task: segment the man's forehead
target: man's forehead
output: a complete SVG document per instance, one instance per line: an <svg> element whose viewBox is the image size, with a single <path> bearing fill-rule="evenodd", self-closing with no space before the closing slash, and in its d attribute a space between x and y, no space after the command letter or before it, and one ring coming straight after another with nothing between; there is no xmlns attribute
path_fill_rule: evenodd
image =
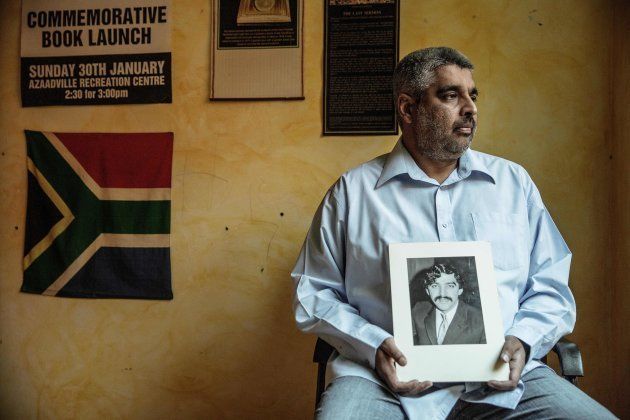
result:
<svg viewBox="0 0 630 420"><path fill-rule="evenodd" d="M439 67L435 73L435 79L430 88L437 90L449 86L456 86L467 90L471 90L475 88L475 84L472 72L470 69L462 68L453 64Z"/></svg>
<svg viewBox="0 0 630 420"><path fill-rule="evenodd" d="M454 282L452 283L457 283L456 279L454 274L442 274L434 280L437 283L449 283Z"/></svg>

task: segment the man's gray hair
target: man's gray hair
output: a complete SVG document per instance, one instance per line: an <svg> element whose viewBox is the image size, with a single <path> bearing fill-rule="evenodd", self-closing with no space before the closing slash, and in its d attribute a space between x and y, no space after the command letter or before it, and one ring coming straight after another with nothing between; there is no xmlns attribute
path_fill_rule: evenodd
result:
<svg viewBox="0 0 630 420"><path fill-rule="evenodd" d="M446 47L431 47L412 52L403 58L397 65L393 75L393 91L395 104L397 103L398 97L401 93L405 93L411 96L416 100L420 100L425 90L434 82L436 74L436 70L442 66L455 64L461 68L473 70L474 66L468 58L458 51L452 48ZM398 118L400 123L397 106L396 108Z"/></svg>

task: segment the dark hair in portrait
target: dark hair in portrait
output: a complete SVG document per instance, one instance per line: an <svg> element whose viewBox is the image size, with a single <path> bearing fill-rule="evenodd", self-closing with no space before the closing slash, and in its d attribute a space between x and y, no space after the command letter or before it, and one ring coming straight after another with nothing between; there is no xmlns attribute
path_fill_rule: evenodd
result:
<svg viewBox="0 0 630 420"><path fill-rule="evenodd" d="M461 284L464 290L460 299L471 305L481 308L475 261L474 257L448 257L426 258L411 258L407 259L411 305L412 308L416 302L430 299L425 291L425 284L423 278L426 274L433 272L432 267L439 264L449 266L455 268L461 280Z"/></svg>
<svg viewBox="0 0 630 420"><path fill-rule="evenodd" d="M413 335L415 345L481 344L486 343L476 267L474 257L456 257L416 258L407 259Z"/></svg>

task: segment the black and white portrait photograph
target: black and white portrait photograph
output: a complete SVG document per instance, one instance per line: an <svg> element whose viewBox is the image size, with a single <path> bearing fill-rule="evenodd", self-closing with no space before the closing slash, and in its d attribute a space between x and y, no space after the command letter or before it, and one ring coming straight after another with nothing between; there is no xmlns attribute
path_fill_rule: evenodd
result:
<svg viewBox="0 0 630 420"><path fill-rule="evenodd" d="M407 259L411 311L414 345L486 344L486 339L474 257L470 256L460 257L412 258Z"/></svg>
<svg viewBox="0 0 630 420"><path fill-rule="evenodd" d="M389 244L392 317L395 342L408 359L407 366L397 366L397 373L400 378L424 377L436 382L506 380L509 370L496 362L504 341L503 332L503 322L500 310L490 243L482 241L455 242L393 243Z"/></svg>

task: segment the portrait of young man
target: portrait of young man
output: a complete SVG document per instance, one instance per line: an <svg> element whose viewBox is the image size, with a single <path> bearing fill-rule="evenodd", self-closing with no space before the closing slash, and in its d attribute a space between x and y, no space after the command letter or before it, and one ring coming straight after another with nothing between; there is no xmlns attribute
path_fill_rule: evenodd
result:
<svg viewBox="0 0 630 420"><path fill-rule="evenodd" d="M413 51L399 62L393 76L394 102L402 135L392 151L346 172L327 192L315 215L293 272L295 320L299 329L321 337L336 349L327 364L330 381L315 412L318 419L472 418L479 416L490 418L534 417L539 418L614 418L605 408L539 361L562 336L574 329L576 305L568 284L571 254L527 172L516 163L470 149L478 124L477 98L479 93L473 77L473 63L460 52L446 46ZM422 377L401 383L396 374L396 366L407 364L392 335L392 318L387 253L389 243L410 242L468 241L490 241L506 340L497 362L509 364L509 380L484 383L432 383Z"/></svg>
<svg viewBox="0 0 630 420"><path fill-rule="evenodd" d="M464 288L464 278L456 267L447 263L434 263L432 266L419 272L418 276L423 285L423 289L428 299L417 301L411 311L414 334L414 345L481 344L486 344L485 331L482 313L480 309L467 303L463 300Z"/></svg>

